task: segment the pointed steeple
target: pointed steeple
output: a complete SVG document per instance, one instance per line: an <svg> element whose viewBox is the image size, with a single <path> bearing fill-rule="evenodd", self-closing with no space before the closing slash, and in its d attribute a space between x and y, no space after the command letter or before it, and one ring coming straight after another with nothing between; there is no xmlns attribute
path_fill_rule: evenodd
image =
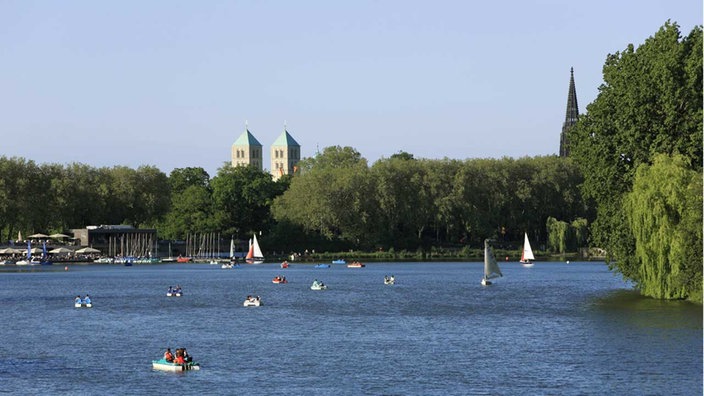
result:
<svg viewBox="0 0 704 396"><path fill-rule="evenodd" d="M565 157L569 156L569 140L567 135L572 126L577 123L579 116L578 104L577 99L574 78L573 67L569 70L571 75L570 79L567 104L565 121L564 121L560 138L560 151L559 153L560 157Z"/></svg>

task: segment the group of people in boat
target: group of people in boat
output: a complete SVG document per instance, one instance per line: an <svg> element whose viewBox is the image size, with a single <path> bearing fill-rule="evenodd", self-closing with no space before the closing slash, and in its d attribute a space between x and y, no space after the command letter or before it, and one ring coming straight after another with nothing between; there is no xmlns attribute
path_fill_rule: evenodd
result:
<svg viewBox="0 0 704 396"><path fill-rule="evenodd" d="M261 300L260 296L258 296L248 295L246 298L247 301L250 302L256 302L261 301Z"/></svg>
<svg viewBox="0 0 704 396"><path fill-rule="evenodd" d="M395 278L394 275L389 275L391 276L385 275L384 278L384 283L387 284L393 284L395 282Z"/></svg>
<svg viewBox="0 0 704 396"><path fill-rule="evenodd" d="M178 364L184 364L191 363L193 360L191 356L188 353L185 348L179 348L175 350L175 354L172 353L169 347L165 352L163 357L166 362Z"/></svg>
<svg viewBox="0 0 704 396"><path fill-rule="evenodd" d="M273 283L287 283L287 280L285 276L278 275L273 278Z"/></svg>
<svg viewBox="0 0 704 396"><path fill-rule="evenodd" d="M325 286L325 284L321 281L319 281L316 279L315 278L311 286L312 287L317 287L324 288Z"/></svg>
<svg viewBox="0 0 704 396"><path fill-rule="evenodd" d="M180 285L176 285L178 286L169 286L167 293L167 296L177 295L181 295L182 293L182 289Z"/></svg>
<svg viewBox="0 0 704 396"><path fill-rule="evenodd" d="M92 304L92 302L88 294L86 294L84 298L80 298L82 297L79 295L77 295L74 301L75 304L78 305L88 305Z"/></svg>

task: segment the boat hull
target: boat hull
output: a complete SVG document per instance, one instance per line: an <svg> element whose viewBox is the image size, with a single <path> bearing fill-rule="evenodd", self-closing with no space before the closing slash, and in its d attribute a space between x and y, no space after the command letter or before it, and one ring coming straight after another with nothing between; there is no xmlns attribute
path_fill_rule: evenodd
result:
<svg viewBox="0 0 704 396"><path fill-rule="evenodd" d="M243 302L243 306L246 307L257 307L261 306L261 300L258 299L254 300L247 299Z"/></svg>
<svg viewBox="0 0 704 396"><path fill-rule="evenodd" d="M169 297L180 297L183 295L180 293L168 293L167 291L166 296Z"/></svg>
<svg viewBox="0 0 704 396"><path fill-rule="evenodd" d="M163 371L170 372L174 372L193 371L200 370L200 367L198 363L193 363L179 364L166 362L164 359L152 361L153 369Z"/></svg>

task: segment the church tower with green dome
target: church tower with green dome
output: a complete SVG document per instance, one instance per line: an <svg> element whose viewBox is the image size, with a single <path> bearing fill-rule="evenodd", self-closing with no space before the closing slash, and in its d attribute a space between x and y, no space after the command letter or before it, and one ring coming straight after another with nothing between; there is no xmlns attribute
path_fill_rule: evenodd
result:
<svg viewBox="0 0 704 396"><path fill-rule="evenodd" d="M271 147L271 166L270 171L274 180L278 180L281 176L294 174L297 169L297 165L301 157L300 146L292 136L287 132L285 125L282 133L273 143Z"/></svg>
<svg viewBox="0 0 704 396"><path fill-rule="evenodd" d="M232 145L231 158L232 167L241 166L253 166L260 170L263 170L263 146L250 132L245 124L245 130Z"/></svg>

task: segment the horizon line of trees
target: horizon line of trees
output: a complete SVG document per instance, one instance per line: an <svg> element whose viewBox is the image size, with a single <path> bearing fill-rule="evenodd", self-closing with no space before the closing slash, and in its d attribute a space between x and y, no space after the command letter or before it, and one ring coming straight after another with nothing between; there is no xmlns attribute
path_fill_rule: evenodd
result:
<svg viewBox="0 0 704 396"><path fill-rule="evenodd" d="M13 240L18 232L63 232L88 225L119 224L157 228L161 238L175 240L197 233L216 233L228 237L245 238L256 231L267 250L299 251L303 245L319 250L377 249L414 250L441 246L450 247L481 246L484 238L494 238L501 244L522 243L522 234L527 231L535 247L563 253L577 247L567 234L552 235L546 224L548 218L587 222L589 210L578 192L582 177L577 166L568 159L553 156L513 159L430 160L416 159L410 154L402 152L368 166L366 161L354 148L333 146L314 157L301 160L299 174L273 181L270 175L253 167L232 167L225 163L212 178L203 168L175 168L168 176L153 166L97 168L82 164L37 164L28 159L0 157L0 238L5 241ZM562 242L552 243L555 238L566 238Z"/></svg>

